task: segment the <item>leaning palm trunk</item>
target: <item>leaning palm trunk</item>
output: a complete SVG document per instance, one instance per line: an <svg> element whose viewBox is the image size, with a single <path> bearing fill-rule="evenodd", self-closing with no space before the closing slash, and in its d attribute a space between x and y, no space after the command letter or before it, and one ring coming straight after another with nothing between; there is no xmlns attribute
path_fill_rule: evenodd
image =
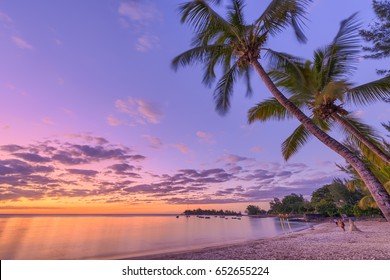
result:
<svg viewBox="0 0 390 280"><path fill-rule="evenodd" d="M386 164L390 164L390 156L389 156L382 151L375 145L370 141L363 136L362 136L360 132L347 121L336 113L335 113L331 115L332 118L347 130L355 137L367 147L376 155L383 160Z"/></svg>
<svg viewBox="0 0 390 280"><path fill-rule="evenodd" d="M390 222L390 196L382 185L370 170L366 167L362 161L343 145L327 134L314 124L311 119L307 116L281 93L270 78L257 59L251 59L250 63L254 68L272 94L278 101L281 104L302 123L302 125L324 144L343 157L356 171L365 183L371 194L387 221Z"/></svg>

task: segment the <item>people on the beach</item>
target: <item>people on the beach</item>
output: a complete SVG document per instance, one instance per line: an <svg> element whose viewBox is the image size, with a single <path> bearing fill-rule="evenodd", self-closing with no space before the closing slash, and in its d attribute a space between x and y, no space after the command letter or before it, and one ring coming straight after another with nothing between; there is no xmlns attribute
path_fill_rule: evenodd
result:
<svg viewBox="0 0 390 280"><path fill-rule="evenodd" d="M337 223L338 223L338 227L339 225L343 230L344 232L345 230L345 225L342 219L340 218Z"/></svg>

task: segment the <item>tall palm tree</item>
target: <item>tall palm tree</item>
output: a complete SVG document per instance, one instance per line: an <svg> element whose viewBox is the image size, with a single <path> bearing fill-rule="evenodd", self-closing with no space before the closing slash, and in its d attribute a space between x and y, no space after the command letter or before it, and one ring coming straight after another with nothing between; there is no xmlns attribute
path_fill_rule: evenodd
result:
<svg viewBox="0 0 390 280"><path fill-rule="evenodd" d="M180 5L181 23L187 23L194 28L195 33L193 39L192 48L173 59L172 66L176 71L179 67L200 63L204 64L204 75L203 82L209 86L216 78L214 68L218 65L222 66L223 74L217 83L214 95L217 110L221 113L226 112L230 105L230 98L233 92L233 86L239 77L243 77L247 81L248 94L251 94L250 79L250 72L253 68L258 74L275 99L302 123L305 128L322 142L340 155L355 168L368 187L378 205L386 218L390 223L390 196L366 165L347 148L328 135L308 117L278 89L262 66L264 56L268 57L269 64L285 64L290 61L290 56L277 52L265 47L268 38L279 33L289 26L293 27L299 41L305 41L305 37L301 29L305 15L305 10L310 0L273 0L259 17L251 25L245 22L243 13L244 1L240 0L232 0L225 17L221 16L212 6L221 1L194 0Z"/></svg>
<svg viewBox="0 0 390 280"><path fill-rule="evenodd" d="M380 139L369 126L360 122L348 112L343 104L350 103L357 105L367 105L377 101L382 101L390 96L390 76L358 86L353 86L353 84L347 81L355 68L360 48L358 29L359 25L355 14L341 22L339 31L331 44L315 51L313 61L303 62L303 59L294 58L294 65L283 64L271 70L269 74L278 87L282 88L291 95L290 99L298 108L311 110L311 119L325 130L329 129L335 124L342 128L367 154L371 151L386 164L390 164L390 156L382 150L379 143ZM249 122L257 120L264 121L275 118L280 119L293 117L274 97L260 103L250 109L248 114ZM282 151L286 160L293 154L297 152L301 146L305 144L309 138L310 134L306 128L301 125L282 143Z"/></svg>

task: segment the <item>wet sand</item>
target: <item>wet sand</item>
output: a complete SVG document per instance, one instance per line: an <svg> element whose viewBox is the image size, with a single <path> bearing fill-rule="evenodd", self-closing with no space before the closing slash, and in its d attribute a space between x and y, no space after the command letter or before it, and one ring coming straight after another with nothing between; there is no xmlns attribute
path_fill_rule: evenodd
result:
<svg viewBox="0 0 390 280"><path fill-rule="evenodd" d="M269 260L370 260L375 259L386 260L390 260L390 223L384 221L358 221L354 224L362 231L353 231L349 232L349 226L346 222L345 233L341 228L330 222L320 224L311 229L275 237L271 238L230 245L206 248L184 252L164 254L141 257L136 259L191 260L254 260L258 259Z"/></svg>

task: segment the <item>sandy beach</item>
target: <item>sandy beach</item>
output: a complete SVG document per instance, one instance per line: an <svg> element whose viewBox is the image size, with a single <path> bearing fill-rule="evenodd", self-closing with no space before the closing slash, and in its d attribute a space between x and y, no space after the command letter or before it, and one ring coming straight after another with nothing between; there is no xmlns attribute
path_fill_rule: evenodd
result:
<svg viewBox="0 0 390 280"><path fill-rule="evenodd" d="M136 259L161 259L172 260L176 259L187 260L219 260L224 259L228 260L241 259L253 260L258 259L281 260L368 260L376 259L381 260L390 260L390 224L384 221L358 221L354 224L362 231L355 231L349 232L349 226L347 222L345 232L334 224L329 222L316 225L314 228L271 238L231 245L205 248L191 251L177 253L163 254L144 257Z"/></svg>

